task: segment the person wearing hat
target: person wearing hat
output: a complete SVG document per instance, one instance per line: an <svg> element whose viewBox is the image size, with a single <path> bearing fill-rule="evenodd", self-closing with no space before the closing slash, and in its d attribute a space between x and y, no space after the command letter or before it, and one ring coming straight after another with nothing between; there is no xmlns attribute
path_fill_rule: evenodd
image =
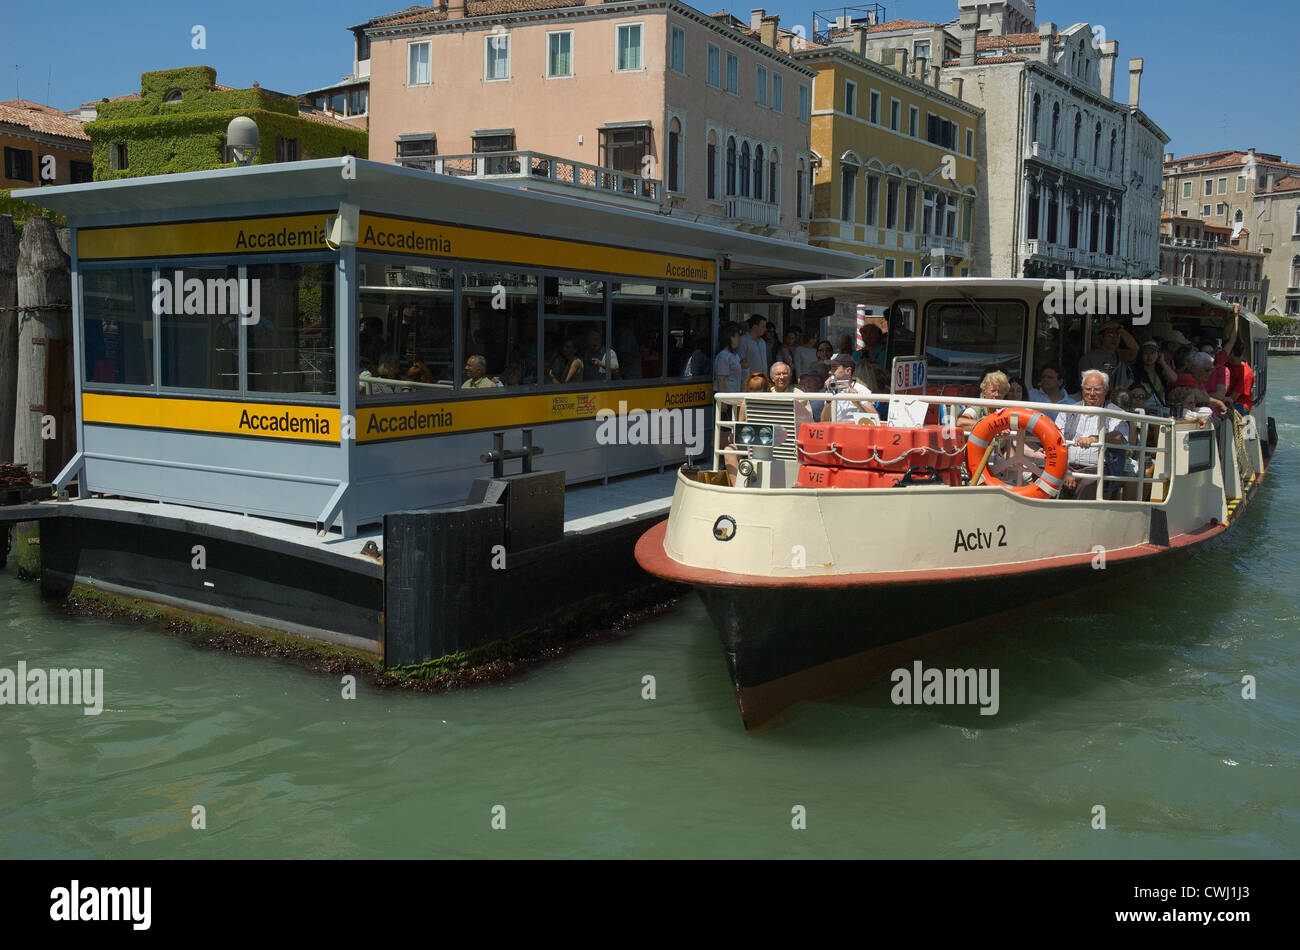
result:
<svg viewBox="0 0 1300 950"><path fill-rule="evenodd" d="M1162 337L1162 351L1169 365L1174 366L1178 365L1176 358L1179 348L1190 345L1190 341L1180 331L1172 329Z"/></svg>
<svg viewBox="0 0 1300 950"><path fill-rule="evenodd" d="M1147 394L1136 405L1146 405L1154 399L1161 407L1167 405L1166 393L1178 376L1165 360L1159 344L1154 340L1147 340L1141 346L1139 358L1131 365L1132 379L1130 389L1141 386Z"/></svg>
<svg viewBox="0 0 1300 950"><path fill-rule="evenodd" d="M1127 389L1131 379L1129 365L1139 354L1139 346L1134 337L1115 320L1103 322L1097 329L1098 335L1094 338L1095 348L1080 358L1077 367L1081 374L1087 370L1099 369L1108 374L1112 388L1116 391Z"/></svg>
<svg viewBox="0 0 1300 950"><path fill-rule="evenodd" d="M799 378L799 384L794 391L804 393L819 393L824 391L827 379L830 375L830 367L822 361L814 361ZM806 404L809 411L809 417L805 422L814 419L820 420L826 403L822 401L810 401ZM796 407L802 404L796 403Z"/></svg>
<svg viewBox="0 0 1300 950"><path fill-rule="evenodd" d="M872 396L872 391L864 384L853 378L853 371L855 363L851 354L841 353L833 356L829 362L833 375L826 382L826 391L834 394L849 393L865 396ZM879 418L872 401L841 400L828 401L822 411L822 422L836 422L851 421L856 413L866 413Z"/></svg>

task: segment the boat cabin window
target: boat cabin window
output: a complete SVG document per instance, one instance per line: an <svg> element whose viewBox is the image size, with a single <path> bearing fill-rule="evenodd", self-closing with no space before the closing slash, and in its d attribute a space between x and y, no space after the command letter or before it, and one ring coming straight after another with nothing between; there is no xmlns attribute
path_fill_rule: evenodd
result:
<svg viewBox="0 0 1300 950"><path fill-rule="evenodd" d="M886 366L891 368L894 357L907 357L915 355L917 327L916 305L914 301L900 301L891 305L886 314L888 321L888 332L886 337L887 351Z"/></svg>
<svg viewBox="0 0 1300 950"><path fill-rule="evenodd" d="M925 309L924 352L929 362L928 375L933 382L978 384L982 376L996 368L1012 376L1021 374L1027 306L1019 301L932 301Z"/></svg>
<svg viewBox="0 0 1300 950"><path fill-rule="evenodd" d="M1040 372L1043 366L1051 364L1060 367L1063 375L1063 389L1069 393L1078 393L1080 385L1078 363L1085 352L1083 347L1086 316L1081 315L1047 314L1040 303L1035 322L1032 372L1031 386L1038 386Z"/></svg>
<svg viewBox="0 0 1300 950"><path fill-rule="evenodd" d="M455 320L454 271L449 268L418 264L406 264L367 260L360 265L358 364L361 382L359 399L402 392L414 396L426 395L429 389L450 389L454 384L456 366L454 348Z"/></svg>

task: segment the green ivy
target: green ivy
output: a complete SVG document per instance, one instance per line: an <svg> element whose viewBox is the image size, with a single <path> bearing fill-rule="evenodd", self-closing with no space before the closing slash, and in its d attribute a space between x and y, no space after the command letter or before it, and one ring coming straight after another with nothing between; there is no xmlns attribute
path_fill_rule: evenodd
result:
<svg viewBox="0 0 1300 950"><path fill-rule="evenodd" d="M1293 317L1264 314L1259 317L1267 326L1270 336L1285 336L1297 334L1300 321Z"/></svg>
<svg viewBox="0 0 1300 950"><path fill-rule="evenodd" d="M141 78L141 99L99 103L96 118L108 121L234 110L238 112L260 110L294 116L298 115L298 104L296 98L275 94L259 88L231 90L211 89L217 73L210 67L188 67L144 73ZM179 102L166 103L163 98L172 90L180 90L183 96Z"/></svg>
<svg viewBox="0 0 1300 950"><path fill-rule="evenodd" d="M35 216L46 217L54 223L56 228L67 228L66 218L49 209L43 208L18 199L12 198L9 190L0 188L0 215L12 215L16 232L21 236L23 225L28 218Z"/></svg>

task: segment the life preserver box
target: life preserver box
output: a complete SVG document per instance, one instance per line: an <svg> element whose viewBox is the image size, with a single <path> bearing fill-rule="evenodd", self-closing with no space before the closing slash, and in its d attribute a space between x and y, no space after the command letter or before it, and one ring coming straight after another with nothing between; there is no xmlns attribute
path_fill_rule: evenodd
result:
<svg viewBox="0 0 1300 950"><path fill-rule="evenodd" d="M797 437L798 460L803 465L844 469L863 469L878 472L903 473L916 466L929 466L939 471L960 468L963 456L959 434L955 429L934 425L906 427L844 423L805 423L800 426Z"/></svg>
<svg viewBox="0 0 1300 950"><path fill-rule="evenodd" d="M1011 488L984 469L983 483L1008 488L1012 493L1027 497L1056 498L1062 488L1068 464L1068 456L1062 435L1050 417L1036 410L1018 407L1008 407L986 416L978 421L970 433L966 447L966 464L972 475L976 472L991 441L1014 428L1032 433L1041 445L1044 453L1044 471L1032 484Z"/></svg>

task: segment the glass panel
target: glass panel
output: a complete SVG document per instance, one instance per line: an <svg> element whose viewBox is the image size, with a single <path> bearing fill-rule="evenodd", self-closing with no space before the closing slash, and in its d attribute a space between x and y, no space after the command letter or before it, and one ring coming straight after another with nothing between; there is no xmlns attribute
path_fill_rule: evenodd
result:
<svg viewBox="0 0 1300 950"><path fill-rule="evenodd" d="M85 348L84 383L153 385L152 267L136 267L82 271L82 313Z"/></svg>
<svg viewBox="0 0 1300 950"><path fill-rule="evenodd" d="M178 309L174 297L169 304L159 305L159 331L161 339L161 386L178 388L235 391L239 390L238 331L241 303L247 311L254 299L250 289L245 289L241 300L238 265L223 267L188 267L160 272L170 283L159 288L172 288L178 279L182 282L183 295Z"/></svg>
<svg viewBox="0 0 1300 950"><path fill-rule="evenodd" d="M529 384L536 382L538 361L537 342L538 288L536 275L502 272L464 272L462 276L462 350L467 366L475 355L484 359L486 377L494 382L499 379L502 385ZM466 373L462 380L462 388L487 388L489 384L478 382Z"/></svg>
<svg viewBox="0 0 1300 950"><path fill-rule="evenodd" d="M1047 315L1040 304L1037 318L1034 344L1033 385L1039 387L1042 368L1046 365L1055 365L1060 369L1064 388L1067 392L1079 392L1079 376L1077 365L1084 352L1083 347L1084 315Z"/></svg>
<svg viewBox="0 0 1300 950"><path fill-rule="evenodd" d="M936 302L926 307L925 352L929 359L930 376L937 381L978 382L986 372L996 368L1017 376L1021 371L1023 336L1026 316L1024 304L1016 302Z"/></svg>
<svg viewBox="0 0 1300 950"><path fill-rule="evenodd" d="M668 292L668 376L684 378L709 378L712 364L709 354L711 347L711 325L713 309L712 291L683 288L670 288Z"/></svg>
<svg viewBox="0 0 1300 950"><path fill-rule="evenodd" d="M248 278L259 282L252 285L259 298L260 310L257 322L246 327L248 358L248 391L253 392L332 394L337 393L336 378L335 266L333 262L251 264L247 269Z"/></svg>
<svg viewBox="0 0 1300 950"><path fill-rule="evenodd" d="M663 330L663 286L614 281L611 287L612 330L613 334L612 348L618 359L620 367L619 379L655 379L664 376L662 360Z"/></svg>
<svg viewBox="0 0 1300 950"><path fill-rule="evenodd" d="M454 333L455 329L454 270L419 264L401 264L384 261L361 262L358 301L358 390L362 397L409 393L427 397L429 391L454 388L455 379Z"/></svg>

